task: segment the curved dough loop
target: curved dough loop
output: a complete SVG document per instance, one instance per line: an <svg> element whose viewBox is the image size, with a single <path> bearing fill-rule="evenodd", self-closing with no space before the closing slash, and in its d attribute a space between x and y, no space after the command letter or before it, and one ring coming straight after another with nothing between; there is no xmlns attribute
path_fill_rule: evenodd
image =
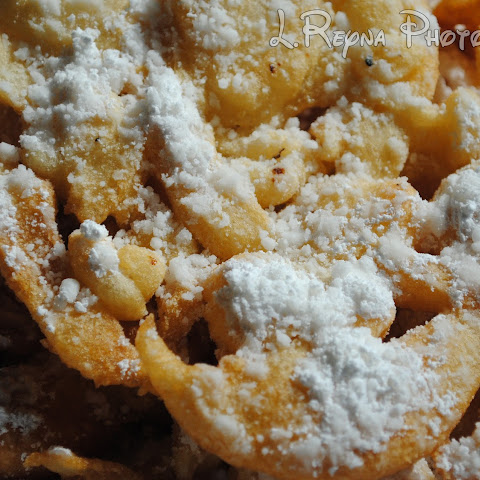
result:
<svg viewBox="0 0 480 480"><path fill-rule="evenodd" d="M58 354L65 364L80 371L82 375L95 381L97 385L121 384L136 387L148 384L136 350L126 337L118 320L103 310L94 306L86 312L76 310L71 303L59 311L54 309L53 302L62 279L69 278L64 256L65 250L55 222L56 204L54 194L49 183L36 178L30 170L22 166L3 174L0 180L5 187L2 191L2 208L8 209L10 219L0 226L0 269L9 286L26 306L41 329L51 350Z"/></svg>
<svg viewBox="0 0 480 480"><path fill-rule="evenodd" d="M428 454L445 441L473 397L480 384L480 373L477 367L480 357L480 324L478 315L470 312L461 312L445 317L439 317L405 335L399 342L406 348L423 355L430 360L423 368L439 375L440 381L427 386L432 394L441 396L456 391L448 417L432 407L405 415L405 425L377 452L361 453L362 465L353 469L342 467L329 472L331 464L328 458L321 463L304 463L289 447L291 441L308 434L300 429L301 419L309 413L301 389L291 381L295 364L308 355L308 346L296 342L289 347L267 355L268 375L263 378L255 378L247 359L234 355L224 356L217 367L200 364L188 366L171 352L157 333L152 318L146 319L138 332L136 344L147 372L157 392L163 399L167 407L183 428L204 448L215 453L231 464L263 471L282 479L290 479L293 471L298 479L374 479L396 472ZM275 440L262 438L263 434L275 428L282 430L287 424L293 436L288 438L280 436ZM439 427L433 437L430 427L433 423ZM446 335L442 331L447 323L450 330ZM256 381L253 390L247 386ZM463 348L459 354L458 347L460 343ZM243 395L241 391L249 391L249 395Z"/></svg>

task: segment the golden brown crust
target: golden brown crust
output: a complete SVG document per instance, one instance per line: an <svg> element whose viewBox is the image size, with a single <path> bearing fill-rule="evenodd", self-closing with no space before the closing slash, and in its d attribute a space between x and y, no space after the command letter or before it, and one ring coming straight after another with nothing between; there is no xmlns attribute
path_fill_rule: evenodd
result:
<svg viewBox="0 0 480 480"><path fill-rule="evenodd" d="M422 11L436 28L432 7L444 30L462 22L473 31L480 23L478 8L469 0L372 0L294 1L168 0L105 1L4 0L0 14L0 143L0 188L0 272L47 337L41 343L94 383L154 390L186 433L164 431L161 460L122 458L125 465L107 461L94 451L55 449L50 437L35 427L35 408L25 408L34 431L19 439L18 426L7 419L9 430L4 432L0 410L0 474L22 474L21 455L28 452L27 467L45 466L66 478L139 478L147 462L155 463L150 476L169 475L187 480L216 468L232 478L326 479L433 478L424 459L437 449L444 462L435 468L447 478L457 474L448 466L451 456L461 466L456 444L448 439L479 387L480 209L480 105L477 49L454 44L447 49L428 44L432 30L408 45L404 34L413 10ZM7 362L23 361L17 348L8 349ZM321 19L329 23L328 37L318 34ZM348 45L351 33L364 34L363 41ZM347 44L328 45L344 31ZM42 398L58 392L49 380ZM58 371L59 381L70 376Z"/></svg>
<svg viewBox="0 0 480 480"><path fill-rule="evenodd" d="M52 304L55 290L63 278L68 278L68 267L61 255L63 243L58 233L55 221L55 204L53 191L49 183L35 178L31 172L28 179L35 182L34 193L23 199L15 196L14 188L22 188L17 185L6 190L16 210L15 219L17 227L14 237L3 229L0 234L3 247L0 252L0 268L7 283L29 310L32 316L38 323L51 350L58 354L67 365L80 371L85 377L93 379L98 385L103 385L124 383L130 386L140 386L148 383L141 369L137 352L125 336L119 321L99 308L87 313L81 313L70 307L62 312L55 311ZM12 253L23 260L20 267L8 260ZM14 178L15 172L5 173L3 179ZM60 253L60 257L55 259L55 248ZM31 249L28 245L35 245L35 250ZM46 261L46 268L41 265Z"/></svg>

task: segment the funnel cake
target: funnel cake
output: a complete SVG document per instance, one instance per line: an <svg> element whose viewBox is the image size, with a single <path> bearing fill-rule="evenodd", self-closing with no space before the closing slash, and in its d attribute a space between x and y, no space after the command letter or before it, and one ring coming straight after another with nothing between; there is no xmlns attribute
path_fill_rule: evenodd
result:
<svg viewBox="0 0 480 480"><path fill-rule="evenodd" d="M33 476L44 466L66 478L193 478L197 475L224 475L238 479L404 479L477 475L475 460L467 463L465 453L478 450L478 432L459 441L453 433L479 388L480 317L480 104L477 48L432 46L431 36L460 22L475 29L478 13L470 1L380 0L325 1L127 0L5 0L0 8L0 271L8 286L27 309L45 337L41 342L66 365L103 388L128 388L155 393L171 413L176 428L164 425L158 458L134 446L138 439L131 430L132 449L145 459L93 450L84 453L41 437L33 416L21 440L11 405L0 411L1 450L9 453L0 474L21 476L23 467ZM7 359L20 372L42 368L20 348L9 347ZM55 396L54 381L48 380L41 395ZM406 28L417 29L411 46L407 43ZM412 9L428 21L424 32ZM70 377L55 368L51 376Z"/></svg>

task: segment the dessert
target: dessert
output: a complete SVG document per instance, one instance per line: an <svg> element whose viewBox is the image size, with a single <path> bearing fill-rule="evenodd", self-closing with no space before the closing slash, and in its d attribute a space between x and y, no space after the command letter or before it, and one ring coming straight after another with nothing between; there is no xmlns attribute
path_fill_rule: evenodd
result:
<svg viewBox="0 0 480 480"><path fill-rule="evenodd" d="M6 284L39 326L47 356L53 380L83 375L77 394L82 409L89 409L82 392L117 392L144 428L156 406L163 420L138 442L117 417L108 419L122 431L117 449L86 448L51 421L49 393L58 398L54 380L34 382L43 356L13 347L3 369L9 390L16 391L16 371L25 373L46 403L41 409L32 393L17 404L9 394L0 405L0 475L15 478L45 474L45 468L66 478L192 478L224 474L239 479L272 477L282 479L476 478L480 473L476 460L478 415L465 415L480 386L480 331L480 108L476 8L472 2L418 0L273 2L121 0L4 0L1 7L0 38L0 270ZM105 430L86 415L87 437ZM5 310L5 329L12 328L11 310ZM464 439L455 439L456 430L467 423ZM107 394L101 403L107 411L114 401ZM3 342L8 346L23 336L16 334ZM54 408L69 409L57 399Z"/></svg>

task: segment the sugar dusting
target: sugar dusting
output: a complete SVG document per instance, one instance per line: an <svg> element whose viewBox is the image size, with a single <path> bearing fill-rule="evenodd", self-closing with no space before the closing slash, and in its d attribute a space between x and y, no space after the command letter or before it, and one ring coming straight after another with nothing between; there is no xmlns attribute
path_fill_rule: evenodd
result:
<svg viewBox="0 0 480 480"><path fill-rule="evenodd" d="M394 313L393 286L379 271L378 264L397 270L410 255L420 266L428 257L413 250L403 218L406 214L406 180L398 180L403 187L390 199L379 195L365 196L360 184L371 181L356 162L349 175L330 178L320 175L311 177L293 202L280 212L269 211L275 229L262 233L262 245L276 254L247 262L231 260L224 271L227 284L216 296L226 311L229 324L245 333L245 341L238 354L250 360L250 373L260 378L268 374L263 351L289 347L295 336L312 345L311 353L296 365L291 381L307 390L311 416L305 419L306 440L292 441L290 448L304 463L318 467L327 456L332 462L332 475L339 466L354 468L362 463L360 451L380 452L395 433L404 428L405 413L445 406L443 399L431 398L429 387L438 380L423 367L423 357L395 342L384 344L364 328L352 328L357 320L388 319ZM23 148L33 154L55 155L58 131L76 133L81 124L117 116L115 100L128 82L138 89L136 99L126 95L125 102L133 102L140 110L149 104L147 115L141 118L139 130L157 131L165 142L163 156L167 168L163 176L164 185L187 189L182 204L224 227L232 221L222 210L222 195L242 202L253 198L253 187L216 152L212 130L205 124L196 101L196 86L168 66L160 54L130 37L128 52L100 48L96 29L76 30L73 34L72 54L64 58L41 58L29 68L37 83L28 90L31 103L23 113L30 127L20 140ZM424 212L432 234L439 237L453 227L460 241L444 247L438 260L454 272L452 296L459 303L472 287L480 292L480 267L475 256L480 250L480 229L478 223L478 170L470 169L449 177L440 196ZM144 216L133 223L134 233L150 235L150 248L164 251L170 248L164 237L174 229L170 211L151 200L151 191L138 189L138 197L130 200ZM239 44L239 37L228 11L215 1L210 18L199 12L193 20L197 42L206 50L223 50ZM16 209L8 190L13 189L21 199L30 197L39 185L32 172L21 166L0 178L0 230L14 240L19 227L15 220ZM111 240L105 227L86 220L81 227L81 234L95 242L87 262L98 277L118 270L117 244L128 241L127 232ZM49 309L52 304L58 312L70 308L85 314L97 300L74 279L52 280L56 295L38 309L51 331L55 331L55 317ZM202 290L198 272L214 265L215 259L205 255L178 255L171 261L166 282L177 283L187 290L185 300L197 299ZM48 261L30 249L3 246L6 264L18 272L31 257L48 269ZM218 416L218 428L247 452L244 427L231 416ZM390 94L383 85L372 82L372 98L408 94L409 86L398 84ZM219 79L220 89L233 85L239 92L249 87L248 75ZM0 155L5 166L15 166L18 160L17 148L0 143ZM137 363L125 359L116 364L123 377L140 369ZM41 2L46 12L58 15L60 2ZM176 237L182 245L193 241L190 232L183 228ZM468 440L450 448L450 455L469 451ZM295 12L293 1L276 1L275 5ZM144 79L136 68L146 59L148 76ZM273 438L293 434L273 429L265 434ZM343 199L350 190L358 199L353 206ZM121 131L126 136L136 137L137 127ZM316 414L322 413L321 423L312 423ZM79 160L77 168L80 180L83 163ZM115 171L117 179L123 178L123 170ZM269 342L274 330L276 343ZM411 200L421 206L419 197ZM91 4L85 0L73 3Z"/></svg>
<svg viewBox="0 0 480 480"><path fill-rule="evenodd" d="M331 280L326 284L277 255L266 255L247 262L240 260L228 261L224 275L228 284L217 293L217 299L224 308L232 328L239 326L246 338L237 354L258 365L263 363L259 354L266 350L287 348L294 339L301 339L311 345L311 352L295 366L291 382L308 390L307 402L309 413L294 429L300 440L292 441L287 449L307 467L320 468L328 458L331 475L340 467L346 466L352 469L363 465L362 451L383 452L392 437L408 428L404 420L405 414L413 412L425 413L434 406L447 415L453 399L435 394L435 386L439 380L437 374L424 366L424 356L396 341L385 343L373 336L368 328L352 328L358 317L368 320L390 317L395 310L389 282L378 271L371 258L364 257L357 261L340 261L333 266ZM273 330L279 342L268 343ZM274 427L269 434L273 440L278 433Z"/></svg>
<svg viewBox="0 0 480 480"><path fill-rule="evenodd" d="M468 480L480 478L480 423L476 423L474 434L470 437L462 438L458 440L453 440L445 446L441 447L435 457L435 464L437 468L450 475L456 480Z"/></svg>

